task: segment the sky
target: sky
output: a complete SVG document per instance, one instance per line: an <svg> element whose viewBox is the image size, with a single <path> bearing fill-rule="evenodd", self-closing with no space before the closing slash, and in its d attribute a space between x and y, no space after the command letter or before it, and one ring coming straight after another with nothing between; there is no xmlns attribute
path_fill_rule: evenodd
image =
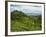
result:
<svg viewBox="0 0 46 37"><path fill-rule="evenodd" d="M25 13L34 13L41 14L42 12L42 7L41 6L37 6L25 5L15 5L11 4L10 9L12 11L16 10L21 11Z"/></svg>

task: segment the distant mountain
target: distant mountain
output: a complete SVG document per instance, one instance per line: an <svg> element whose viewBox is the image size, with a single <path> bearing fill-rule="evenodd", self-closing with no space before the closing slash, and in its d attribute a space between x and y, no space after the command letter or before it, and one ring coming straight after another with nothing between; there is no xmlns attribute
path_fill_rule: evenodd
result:
<svg viewBox="0 0 46 37"><path fill-rule="evenodd" d="M35 13L25 13L26 15L31 16L38 16L43 14Z"/></svg>
<svg viewBox="0 0 46 37"><path fill-rule="evenodd" d="M19 16L17 15L22 16L37 16L41 15L39 16L43 15L39 13L25 13L21 11L15 10L11 12L13 16L14 13L16 17L16 15Z"/></svg>

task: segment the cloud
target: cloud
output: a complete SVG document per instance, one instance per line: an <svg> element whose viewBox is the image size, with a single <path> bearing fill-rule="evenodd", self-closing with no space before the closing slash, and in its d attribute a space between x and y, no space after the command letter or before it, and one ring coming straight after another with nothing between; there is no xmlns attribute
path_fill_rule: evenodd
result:
<svg viewBox="0 0 46 37"><path fill-rule="evenodd" d="M28 6L24 5L11 5L11 10L10 8L11 11L16 10L23 11L25 13L37 13L41 14L42 12L42 7L40 6L34 6L26 5Z"/></svg>

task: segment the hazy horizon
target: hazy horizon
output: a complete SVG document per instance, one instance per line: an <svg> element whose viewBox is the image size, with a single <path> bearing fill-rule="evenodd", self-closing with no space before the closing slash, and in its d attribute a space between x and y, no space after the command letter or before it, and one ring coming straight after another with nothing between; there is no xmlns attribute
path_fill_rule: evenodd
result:
<svg viewBox="0 0 46 37"><path fill-rule="evenodd" d="M11 4L10 6L10 10L11 12L15 10L22 11L24 13L29 13L36 14L40 14L41 16L42 12L42 7L40 6L32 6L26 5L28 6L24 5L15 5Z"/></svg>

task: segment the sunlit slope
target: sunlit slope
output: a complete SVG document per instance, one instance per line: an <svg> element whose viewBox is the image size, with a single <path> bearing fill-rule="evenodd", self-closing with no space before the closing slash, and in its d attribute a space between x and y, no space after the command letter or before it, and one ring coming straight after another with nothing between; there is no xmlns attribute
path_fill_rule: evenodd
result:
<svg viewBox="0 0 46 37"><path fill-rule="evenodd" d="M41 30L42 27L41 22L41 15L37 16L30 16L32 15L29 16L20 11L14 10L16 11L11 12L11 31L14 32L27 31L36 31Z"/></svg>

